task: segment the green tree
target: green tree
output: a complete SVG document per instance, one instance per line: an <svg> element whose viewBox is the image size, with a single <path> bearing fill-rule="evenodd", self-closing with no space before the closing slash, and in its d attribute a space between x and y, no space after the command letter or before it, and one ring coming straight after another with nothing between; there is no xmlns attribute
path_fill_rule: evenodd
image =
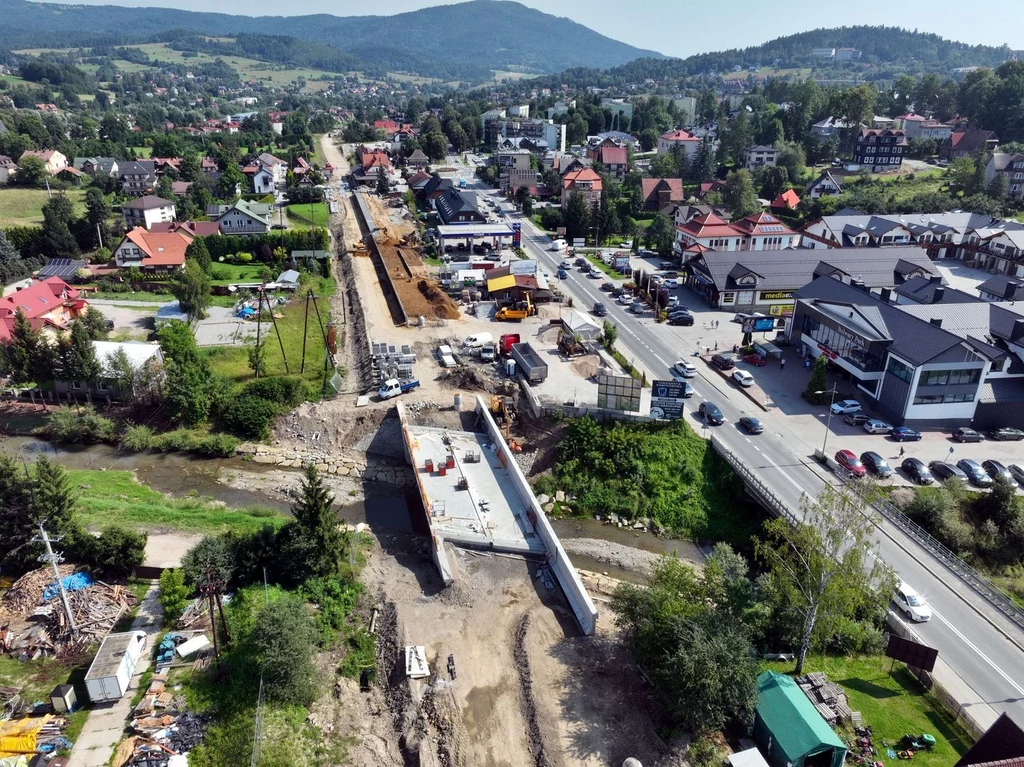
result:
<svg viewBox="0 0 1024 767"><path fill-rule="evenodd" d="M68 257L77 256L80 252L78 244L71 232L69 226L73 219L73 206L71 202L64 194L52 196L42 207L43 218L42 235L38 244L41 251L58 256Z"/></svg>
<svg viewBox="0 0 1024 767"><path fill-rule="evenodd" d="M757 180L760 186L761 197L770 201L774 200L784 190L789 179L787 169L783 166L767 166L759 170Z"/></svg>
<svg viewBox="0 0 1024 767"><path fill-rule="evenodd" d="M203 424L208 418L213 402L213 380L207 366L194 361L178 362L171 360L166 364L165 405L167 413L173 422L188 427L194 427Z"/></svg>
<svg viewBox="0 0 1024 767"><path fill-rule="evenodd" d="M109 221L111 210L101 190L95 187L89 187L86 191L85 197L86 211L85 220L90 227L89 236L96 234L95 243L97 247L101 245L111 246L111 238L109 226Z"/></svg>
<svg viewBox="0 0 1024 767"><path fill-rule="evenodd" d="M587 198L581 193L573 190L568 197L564 212L564 222L566 229L566 240L571 243L574 239L586 237L590 226L591 211Z"/></svg>
<svg viewBox="0 0 1024 767"><path fill-rule="evenodd" d="M115 525L104 529L94 545L94 557L93 564L103 572L110 575L123 578L128 576L134 568L142 564L145 559L145 548L149 533L139 532Z"/></svg>
<svg viewBox="0 0 1024 767"><path fill-rule="evenodd" d="M237 164L227 164L216 184L216 193L219 198L223 200L233 200L237 198L240 190L245 188L246 183L246 179Z"/></svg>
<svg viewBox="0 0 1024 767"><path fill-rule="evenodd" d="M825 355L821 354L815 360L809 382L805 390L804 395L809 401L815 404L820 404L828 400L828 377L827 368L828 362Z"/></svg>
<svg viewBox="0 0 1024 767"><path fill-rule="evenodd" d="M715 151L709 137L705 137L701 142L696 152L694 153L691 165L689 177L696 183L705 183L711 181L715 176L716 166Z"/></svg>
<svg viewBox="0 0 1024 767"><path fill-rule="evenodd" d="M952 161L947 171L947 175L949 179L950 188L952 192L965 192L971 188L976 168L975 160L969 157L959 157Z"/></svg>
<svg viewBox="0 0 1024 767"><path fill-rule="evenodd" d="M749 173L744 169L729 172L726 178L725 186L722 191L723 201L725 205L731 212L734 219L738 219L759 212L761 207Z"/></svg>
<svg viewBox="0 0 1024 767"><path fill-rule="evenodd" d="M602 342L609 351L613 351L615 342L616 342L618 333L617 326L608 320L604 320L603 325Z"/></svg>
<svg viewBox="0 0 1024 767"><path fill-rule="evenodd" d="M166 359L179 363L197 362L199 358L199 350L193 333L188 324L177 320L172 320L163 326L157 334L162 353Z"/></svg>
<svg viewBox="0 0 1024 767"><path fill-rule="evenodd" d="M18 170L13 180L19 185L37 187L43 185L45 181L49 178L49 173L46 168L45 163L40 157L33 155L21 157L18 163Z"/></svg>
<svg viewBox="0 0 1024 767"><path fill-rule="evenodd" d="M447 151L447 141L443 133L438 131L426 134L421 139L423 150L432 161L437 161L445 158Z"/></svg>
<svg viewBox="0 0 1024 767"><path fill-rule="evenodd" d="M267 697L271 701L288 705L308 706L316 698L318 673L314 661L317 642L317 631L311 612L301 600L289 594L264 606L256 614L252 630L248 633L243 653L251 659L253 673L262 676Z"/></svg>
<svg viewBox="0 0 1024 767"><path fill-rule="evenodd" d="M92 340L84 323L77 320L72 326L70 335L61 339L59 343L60 369L59 374L61 379L68 381L81 381L91 385L99 379L101 370L95 351Z"/></svg>
<svg viewBox="0 0 1024 767"><path fill-rule="evenodd" d="M78 495L62 465L41 454L37 459L32 472L31 506L33 522L45 520L48 533L53 537L62 537L71 535L75 525L74 515L77 507Z"/></svg>
<svg viewBox="0 0 1024 767"><path fill-rule="evenodd" d="M264 374L267 357L266 339L262 338L248 347L248 364L254 375L257 378Z"/></svg>
<svg viewBox="0 0 1024 767"><path fill-rule="evenodd" d="M1007 198L1009 191L1009 187L1006 174L997 172L993 177L986 187L985 192L986 195L996 201L1002 201Z"/></svg>
<svg viewBox="0 0 1024 767"><path fill-rule="evenodd" d="M779 152L777 158L777 165L783 167L787 170L788 179L794 183L799 183L806 171L806 155L802 146L795 143L784 143L779 146Z"/></svg>
<svg viewBox="0 0 1024 767"><path fill-rule="evenodd" d="M34 381L37 368L37 359L40 355L40 346L47 343L42 337L40 332L32 327L23 312L20 308L16 311L11 343L8 348L8 361L14 383L25 383Z"/></svg>
<svg viewBox="0 0 1024 767"><path fill-rule="evenodd" d="M388 195L391 188L390 179L387 173L382 169L377 173L376 188L377 194L383 197Z"/></svg>
<svg viewBox="0 0 1024 767"><path fill-rule="evenodd" d="M225 587L234 577L235 567L231 536L225 534L213 536L205 536L182 556L181 570L184 582L191 592L208 581Z"/></svg>
<svg viewBox="0 0 1024 767"><path fill-rule="evenodd" d="M179 568L169 568L162 572L159 581L159 587L160 591L158 599L162 608L165 622L168 626L172 626L183 613L189 603L192 590L186 585L183 571Z"/></svg>
<svg viewBox="0 0 1024 767"><path fill-rule="evenodd" d="M314 464L308 464L305 470L299 497L292 507L294 521L290 539L289 553L297 572L303 575L295 579L300 582L312 577L326 577L336 575L339 567L339 560L345 544L345 538L339 527L333 496L329 491Z"/></svg>
<svg viewBox="0 0 1024 767"><path fill-rule="evenodd" d="M806 656L811 647L824 645L843 621L881 618L896 586L896 575L878 558L873 535L875 522L865 513L861 499L827 484L816 500L805 497L801 509L801 521L793 524L786 518L774 519L764 524L764 538L755 540L755 552L767 569L774 586L783 597L786 608L799 616L802 624L795 673L802 674Z"/></svg>
<svg viewBox="0 0 1024 767"><path fill-rule="evenodd" d="M667 216L658 213L649 226L645 229L643 238L647 247L653 249L663 257L668 257L672 253L675 230L671 221Z"/></svg>
<svg viewBox="0 0 1024 767"><path fill-rule="evenodd" d="M212 263L212 259L210 254L204 237L197 237L186 247L186 260L190 259L199 265L203 272L210 273Z"/></svg>
<svg viewBox="0 0 1024 767"><path fill-rule="evenodd" d="M200 155L193 151L188 151L183 153L180 174L182 180L190 182L195 182L199 180L202 174Z"/></svg>
<svg viewBox="0 0 1024 767"><path fill-rule="evenodd" d="M175 278L170 287L172 294L178 299L181 310L187 314L192 321L204 318L206 314L206 309L210 306L212 282L210 277L197 262L186 259L184 270Z"/></svg>

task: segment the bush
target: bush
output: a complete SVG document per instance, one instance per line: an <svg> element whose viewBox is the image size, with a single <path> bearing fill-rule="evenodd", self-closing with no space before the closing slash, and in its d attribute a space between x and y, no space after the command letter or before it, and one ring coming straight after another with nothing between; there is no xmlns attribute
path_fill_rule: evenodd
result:
<svg viewBox="0 0 1024 767"><path fill-rule="evenodd" d="M299 590L301 596L316 607L315 621L320 638L321 645L325 646L332 642L345 624L346 619L354 609L362 589L361 583L353 581L342 581L336 578L317 578L305 581Z"/></svg>
<svg viewBox="0 0 1024 767"><path fill-rule="evenodd" d="M153 449L163 452L192 452L209 457L229 457L233 455L239 443L238 439L228 434L207 434L189 429L178 429L155 436L152 445Z"/></svg>
<svg viewBox="0 0 1024 767"><path fill-rule="evenodd" d="M251 395L243 395L228 403L221 416L221 420L224 426L232 432L245 438L254 439L266 439L269 435L271 423L279 411L279 406L273 402Z"/></svg>
<svg viewBox="0 0 1024 767"><path fill-rule="evenodd" d="M360 628L351 633L346 638L347 651L339 666L339 673L349 678L357 678L364 669L375 669L376 660L375 649L375 636Z"/></svg>
<svg viewBox="0 0 1024 767"><path fill-rule="evenodd" d="M281 405L293 407L301 403L306 397L304 382L300 379L280 376L269 376L249 381L243 388L243 396L254 396Z"/></svg>
<svg viewBox="0 0 1024 767"><path fill-rule="evenodd" d="M112 438L114 431L114 421L98 415L92 405L77 408L65 405L50 414L47 425L47 432L52 439L57 442L93 444L108 441Z"/></svg>
<svg viewBox="0 0 1024 767"><path fill-rule="evenodd" d="M172 568L162 571L159 581L160 590L158 599L162 608L165 621L168 625L172 625L183 613L189 602L191 591L185 583L184 575L181 569Z"/></svg>
<svg viewBox="0 0 1024 767"><path fill-rule="evenodd" d="M135 567L142 564L145 559L145 549L149 534L144 532L140 533L117 526L112 526L105 529L96 541L95 554L95 566L105 574L121 577L127 577Z"/></svg>
<svg viewBox="0 0 1024 767"><path fill-rule="evenodd" d="M153 445L153 433L152 429L144 425L137 425L129 424L125 429L120 438L119 445L120 449L129 452L142 452L147 450Z"/></svg>

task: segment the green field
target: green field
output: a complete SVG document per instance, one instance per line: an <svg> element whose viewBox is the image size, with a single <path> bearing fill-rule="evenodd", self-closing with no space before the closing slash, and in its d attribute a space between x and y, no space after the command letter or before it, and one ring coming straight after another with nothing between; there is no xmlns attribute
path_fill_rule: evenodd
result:
<svg viewBox="0 0 1024 767"><path fill-rule="evenodd" d="M841 686L848 696L851 710L862 712L864 724L872 726L872 739L876 747L881 747L883 740L895 745L906 734L932 733L936 739L935 750L916 752L912 763L926 767L945 767L956 762L973 741L931 694L925 691L917 679L910 674L902 664L897 663L891 676L889 672L892 660L883 656L843 657L807 656L804 672L824 671L829 680ZM781 673L791 673L793 663L766 663L765 668ZM876 759L887 764L896 763L886 757L882 747Z"/></svg>
<svg viewBox="0 0 1024 767"><path fill-rule="evenodd" d="M0 227L21 226L39 226L43 224L42 209L48 198L47 190L12 186L0 187ZM80 216L85 212L84 189L76 188L53 194L64 194L73 201L75 215Z"/></svg>
<svg viewBox="0 0 1024 767"><path fill-rule="evenodd" d="M330 218L329 206L325 203L315 203L311 204L300 204L290 205L286 208L289 221L297 228L326 227Z"/></svg>
<svg viewBox="0 0 1024 767"><path fill-rule="evenodd" d="M335 73L306 68L292 68L287 65L265 62L249 58L232 56L216 56L204 53L186 57L185 52L172 49L165 43L150 43L132 46L143 51L154 60L187 66L214 62L219 58L232 67L243 81L258 80L277 86L289 85L301 76L309 80L316 80L324 76L333 77ZM124 71L138 71L154 68L129 62L116 61L118 67Z"/></svg>
<svg viewBox="0 0 1024 767"><path fill-rule="evenodd" d="M169 528L213 533L231 530L242 532L258 530L267 524L280 524L284 519L283 515L265 516L267 510L255 511L229 508L200 499L171 499L138 482L132 472L115 470L102 471L80 470L68 470L72 486L80 493L79 508L82 521L90 527L99 528L115 523L135 528Z"/></svg>
<svg viewBox="0 0 1024 767"><path fill-rule="evenodd" d="M227 285L238 282L259 282L260 264L239 265L216 263L211 266L212 280L213 285Z"/></svg>
<svg viewBox="0 0 1024 767"><path fill-rule="evenodd" d="M751 75L756 77L793 78L805 79L810 76L812 72L812 68L783 68L777 69L773 67L761 67L755 72L749 72L745 69L739 72L730 72L722 76L722 80L745 80Z"/></svg>

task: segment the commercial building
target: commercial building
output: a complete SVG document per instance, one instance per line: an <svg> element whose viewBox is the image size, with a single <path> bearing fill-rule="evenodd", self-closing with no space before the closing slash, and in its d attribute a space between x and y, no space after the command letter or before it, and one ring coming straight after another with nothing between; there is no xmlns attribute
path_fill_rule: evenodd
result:
<svg viewBox="0 0 1024 767"><path fill-rule="evenodd" d="M878 297L855 285L821 277L795 292L796 306L790 327L790 342L812 357L823 355L854 384L868 410L891 423L938 428L969 426L979 429L1024 425L1024 307L1010 302L989 302L934 282L929 286L919 279Z"/></svg>
<svg viewBox="0 0 1024 767"><path fill-rule="evenodd" d="M852 165L870 169L874 172L880 172L899 169L902 164L903 156L907 147L907 135L901 130L879 129L863 129L857 139L853 150Z"/></svg>
<svg viewBox="0 0 1024 767"><path fill-rule="evenodd" d="M526 138L537 141L545 141L548 149L561 152L565 152L565 125L544 119L533 119L505 118L503 111L486 113L481 117L483 129L484 142L487 146L496 147L501 138Z"/></svg>

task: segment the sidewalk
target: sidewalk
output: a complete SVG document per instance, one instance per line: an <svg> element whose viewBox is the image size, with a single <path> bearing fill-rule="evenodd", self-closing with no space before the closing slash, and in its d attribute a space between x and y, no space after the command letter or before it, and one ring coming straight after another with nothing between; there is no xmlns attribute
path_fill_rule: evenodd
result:
<svg viewBox="0 0 1024 767"><path fill-rule="evenodd" d="M117 744L123 737L127 720L131 712L131 702L138 685L139 678L150 665L150 651L162 628L162 612L157 599L159 587L155 581L150 587L140 605L130 630L144 630L148 636L146 652L137 667L128 691L119 701L93 706L84 727L73 747L67 767L107 767Z"/></svg>

